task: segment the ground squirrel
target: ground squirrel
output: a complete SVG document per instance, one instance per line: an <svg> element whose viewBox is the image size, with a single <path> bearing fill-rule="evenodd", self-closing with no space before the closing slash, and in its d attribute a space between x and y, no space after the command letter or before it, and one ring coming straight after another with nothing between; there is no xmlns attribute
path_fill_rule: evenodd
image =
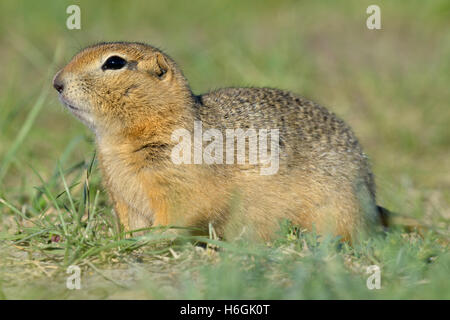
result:
<svg viewBox="0 0 450 320"><path fill-rule="evenodd" d="M348 241L361 232L373 229L382 224L383 210L376 206L374 181L368 161L351 129L327 109L290 92L267 88L226 88L200 95L194 95L180 69L170 57L158 49L142 43L115 42L97 44L84 49L73 58L71 62L56 74L53 83L63 104L95 133L100 165L104 182L119 219L125 230L133 230L146 227L171 225L192 227L202 230L212 225L219 236L229 240L244 235L249 238L269 240L276 234L281 220L286 219L303 229L338 235ZM278 129L279 139L278 152L279 163L275 174L262 175L259 169L264 165L244 163L175 164L171 155L178 142L173 139L173 132L183 127L188 133L194 133L194 124L200 121L204 130L249 129ZM250 138L244 146L249 147Z"/></svg>

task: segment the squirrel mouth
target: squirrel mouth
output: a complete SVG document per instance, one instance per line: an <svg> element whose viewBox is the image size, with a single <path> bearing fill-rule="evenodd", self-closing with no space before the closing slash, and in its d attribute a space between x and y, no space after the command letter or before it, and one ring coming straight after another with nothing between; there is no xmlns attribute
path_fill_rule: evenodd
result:
<svg viewBox="0 0 450 320"><path fill-rule="evenodd" d="M90 128L93 129L95 128L93 119L90 113L86 110L77 107L70 103L61 95L60 94L59 99L63 105L67 107L72 113L74 115L85 124Z"/></svg>
<svg viewBox="0 0 450 320"><path fill-rule="evenodd" d="M60 100L65 106L74 111L77 112L87 113L87 111L74 106L70 103L61 95L59 97Z"/></svg>
<svg viewBox="0 0 450 320"><path fill-rule="evenodd" d="M66 106L70 109L71 109L75 112L87 113L86 111L76 107L70 104L66 104Z"/></svg>
<svg viewBox="0 0 450 320"><path fill-rule="evenodd" d="M80 109L73 106L74 105L66 104L68 108L79 111L83 111L81 110Z"/></svg>

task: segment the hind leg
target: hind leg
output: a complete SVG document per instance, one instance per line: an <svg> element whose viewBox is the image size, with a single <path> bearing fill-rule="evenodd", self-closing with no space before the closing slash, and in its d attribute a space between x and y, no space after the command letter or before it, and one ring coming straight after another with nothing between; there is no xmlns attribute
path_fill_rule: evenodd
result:
<svg viewBox="0 0 450 320"><path fill-rule="evenodd" d="M312 185L302 193L303 198L311 199L303 207L299 208L299 215L293 220L310 231L314 227L319 234L331 234L335 236L340 236L345 241L351 241L370 232L377 223L377 216L375 202L367 186L363 183L343 183L339 185L328 183L326 189L322 183L315 187Z"/></svg>
<svg viewBox="0 0 450 320"><path fill-rule="evenodd" d="M365 231L367 227L373 224L374 210L374 202L365 185L360 185L345 183L339 185L327 178L310 176L306 179L304 173L300 176L294 174L290 176L274 177L261 179L256 183L248 183L241 188L241 202L238 210L231 215L227 228L227 238L240 237L245 234L247 238L269 240L275 237L279 229L281 220L286 219L303 229L310 231L314 230L319 234L329 234L342 237L342 239L350 241L358 234Z"/></svg>

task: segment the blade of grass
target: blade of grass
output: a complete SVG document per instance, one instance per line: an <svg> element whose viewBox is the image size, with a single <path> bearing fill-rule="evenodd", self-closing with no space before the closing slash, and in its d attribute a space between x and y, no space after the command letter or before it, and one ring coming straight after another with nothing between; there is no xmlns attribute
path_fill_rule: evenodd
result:
<svg viewBox="0 0 450 320"><path fill-rule="evenodd" d="M81 218L75 208L75 207L71 193L69 189L63 172L62 171L60 163L58 161L57 167L58 165L58 170L64 186L65 192L66 193L69 200L70 206L71 206L72 214L75 218L75 215L78 227L81 221Z"/></svg>
<svg viewBox="0 0 450 320"><path fill-rule="evenodd" d="M49 91L48 89L44 89L36 101L28 115L24 123L12 144L9 148L1 164L0 169L0 183L2 182L14 158L17 151L23 143L30 130L40 111L43 106Z"/></svg>

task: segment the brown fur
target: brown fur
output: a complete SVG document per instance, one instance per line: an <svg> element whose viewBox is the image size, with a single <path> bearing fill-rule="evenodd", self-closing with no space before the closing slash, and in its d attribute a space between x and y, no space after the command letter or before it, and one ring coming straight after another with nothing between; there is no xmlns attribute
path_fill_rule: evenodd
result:
<svg viewBox="0 0 450 320"><path fill-rule="evenodd" d="M186 80L172 59L157 49L141 43L103 43L85 49L75 56L72 61L55 76L54 84L64 85L60 100L95 132L100 165L106 187L122 225L127 230L151 226L179 225L206 228L211 222L220 236L230 239L244 235L265 240L272 238L281 219L287 219L310 231L314 226L319 233L331 233L349 239L380 224L375 203L375 186L367 159L351 129L328 110L314 103L286 91L264 88L226 88L198 96L192 93ZM280 167L277 175L261 176L256 165L176 165L171 162L170 153L175 144L171 140L171 133L178 128L185 128L192 132L194 120L203 120L204 129L247 128L263 129L280 128ZM102 70L101 67L106 58L117 54L129 62L121 70Z"/></svg>

